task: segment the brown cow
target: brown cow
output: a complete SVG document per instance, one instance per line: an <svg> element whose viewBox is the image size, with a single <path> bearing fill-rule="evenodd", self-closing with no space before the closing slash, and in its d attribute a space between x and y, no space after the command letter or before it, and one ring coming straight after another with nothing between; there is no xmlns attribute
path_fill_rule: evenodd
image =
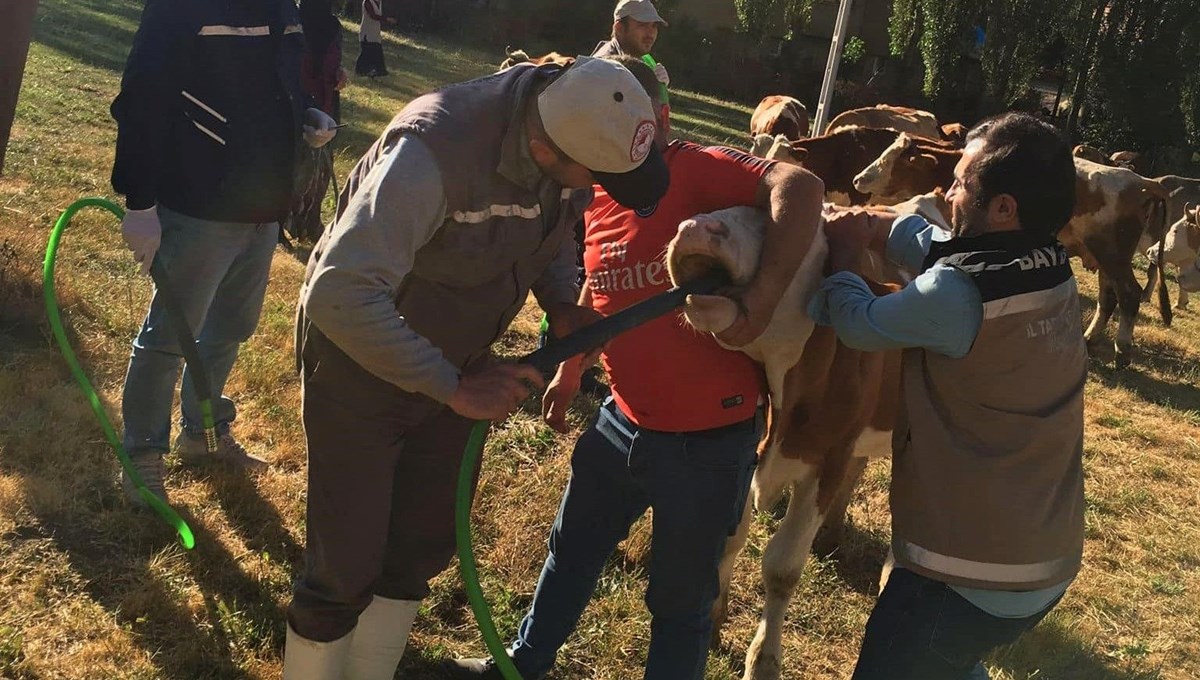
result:
<svg viewBox="0 0 1200 680"><path fill-rule="evenodd" d="M900 132L906 132L931 139L941 139L941 131L936 117L932 113L916 109L882 104L875 106L848 110L834 117L826 130L827 134L848 127L890 128Z"/></svg>
<svg viewBox="0 0 1200 680"><path fill-rule="evenodd" d="M750 134L753 139L761 134L773 136L782 135L789 140L795 141L808 136L810 123L808 111L801 102L793 97L780 95L770 95L762 99L753 112L750 122Z"/></svg>
<svg viewBox="0 0 1200 680"><path fill-rule="evenodd" d="M871 196L856 189L853 180L859 173L895 142L900 133L890 129L872 128L846 128L833 133L784 144L777 137L775 145L765 157L794 163L802 166L822 179L825 185L827 200L840 205L864 205L871 202ZM949 143L932 140L924 140L931 145L953 148Z"/></svg>
<svg viewBox="0 0 1200 680"><path fill-rule="evenodd" d="M1109 159L1111 162L1107 164L1128 169L1143 175L1147 168L1144 167L1146 164L1141 153L1133 151L1119 151L1113 153Z"/></svg>
<svg viewBox="0 0 1200 680"><path fill-rule="evenodd" d="M551 52L540 57L532 58L524 51L519 49L513 50L509 47L505 47L506 59L499 65L499 71L504 71L519 63L531 63L537 66L549 63L553 63L566 66L574 62L575 57L566 56L556 52Z"/></svg>
<svg viewBox="0 0 1200 680"><path fill-rule="evenodd" d="M1073 156L1104 165L1113 166L1114 164L1105 156L1103 152L1096 148L1091 146L1081 144L1073 148Z"/></svg>
<svg viewBox="0 0 1200 680"><path fill-rule="evenodd" d="M961 123L947 123L940 126L941 135L941 139L945 141L951 142L960 147L964 145L969 128Z"/></svg>
<svg viewBox="0 0 1200 680"><path fill-rule="evenodd" d="M786 489L792 490L787 512L761 557L767 600L757 633L746 654L746 680L774 680L781 677L783 618L821 522L841 512L869 457L888 456L899 401L900 352L866 353L842 346L831 327L816 328L806 313L807 302L822 279L827 250L824 232L820 230L763 335L740 349L764 365L770 392L770 415L753 484L754 506L762 510L773 505ZM716 266L728 270L735 282L750 279L759 261L765 214L751 208L734 208L684 221L668 249L668 270L676 285ZM727 298L690 299L684 310L687 321L702 332L720 332L737 316L736 304ZM721 595L714 608L714 644L725 617L729 584L735 559L746 542L753 509L748 504L737 534L728 541L720 569ZM878 256L865 255L861 270L868 278L900 282L899 272ZM899 288L875 285L877 295Z"/></svg>

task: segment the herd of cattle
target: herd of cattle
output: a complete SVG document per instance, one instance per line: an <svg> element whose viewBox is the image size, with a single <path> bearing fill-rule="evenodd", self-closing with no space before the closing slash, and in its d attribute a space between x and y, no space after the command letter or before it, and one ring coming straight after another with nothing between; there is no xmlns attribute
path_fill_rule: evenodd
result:
<svg viewBox="0 0 1200 680"><path fill-rule="evenodd" d="M782 642L786 610L821 531L820 553L836 547L849 500L869 458L889 455L900 395L900 352L859 352L839 343L831 328L815 326L805 313L806 303L821 280L827 245L820 232L764 334L741 349L764 365L771 397L770 416L753 485L753 506L748 506L738 533L729 542L720 570L721 594L714 611L714 645L724 622L734 561L746 543L753 509L770 510L786 491L791 493L787 511L763 552L761 567L766 600L757 631L746 653L745 680L775 680L783 675ZM1084 335L1093 346L1116 308L1121 314L1116 346L1119 366L1130 361L1133 327L1140 303L1157 287L1164 324L1170 324L1171 311L1164 280L1157 270L1165 262L1181 267L1179 307L1186 306L1186 290L1200 290L1200 181L1174 176L1147 179L1128 167L1129 153L1085 158L1087 147L1076 149L1077 191L1075 213L1059 239L1089 269L1098 271L1100 290L1097 313ZM928 112L885 105L848 111L834 118L823 136L807 137L809 122L806 108L792 97L766 97L751 118L752 154L803 166L824 180L828 202L846 205L893 205L900 212L916 212L948 229L949 207L945 201L967 132L961 124L942 125ZM675 284L717 267L727 270L739 284L752 279L762 245L765 215L751 208L735 208L695 217L681 225L667 252L668 269ZM717 332L729 326L736 314L734 303L723 298L693 298L685 309L686 319L700 331ZM884 260L866 253L860 269L884 295L905 285L904 275ZM1132 260L1137 251L1145 251L1157 263L1144 290L1134 278Z"/></svg>
<svg viewBox="0 0 1200 680"><path fill-rule="evenodd" d="M1135 172L1141 157L1132 152L1119 152L1108 158L1096 149L1083 145L1076 147L1077 191L1075 213L1058 237L1072 255L1079 257L1086 268L1097 271L1100 291L1096 313L1084 336L1092 347L1099 341L1114 311L1120 310L1120 323L1115 344L1117 366L1130 363L1134 328L1139 306L1157 287L1163 323L1169 325L1172 317L1167 292L1157 271L1163 261L1181 268L1179 306L1186 307L1188 291L1200 287L1200 267L1197 263L1200 234L1195 206L1200 204L1200 180L1170 175L1149 179ZM792 97L765 97L751 116L752 154L800 164L824 179L829 202L846 205L891 205L923 195L936 204L953 183L953 169L960 157L966 129L958 123L940 125L933 114L909 108L885 105L851 110L834 117L823 136L807 137L809 118L804 106ZM1133 276L1132 259L1139 250L1151 258L1150 279L1144 289Z"/></svg>

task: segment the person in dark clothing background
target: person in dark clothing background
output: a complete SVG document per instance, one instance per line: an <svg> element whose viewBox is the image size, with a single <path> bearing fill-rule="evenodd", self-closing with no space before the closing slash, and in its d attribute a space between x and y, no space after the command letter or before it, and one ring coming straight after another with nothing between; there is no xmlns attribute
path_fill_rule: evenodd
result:
<svg viewBox="0 0 1200 680"><path fill-rule="evenodd" d="M382 43L382 23L393 25L397 22L393 17L383 15L383 0L362 0L362 15L360 27L360 54L356 62L355 74L375 77L387 75Z"/></svg>
<svg viewBox="0 0 1200 680"><path fill-rule="evenodd" d="M302 0L299 9L305 40L305 50L301 62L301 80L304 91L313 99L316 107L340 123L340 91L348 80L348 74L342 64L342 26L333 12L331 0ZM295 194L288 214L285 219L284 230L294 238L312 241L318 239L323 231L321 208L332 177L333 166L332 155L327 147L312 150L299 146L296 167Z"/></svg>

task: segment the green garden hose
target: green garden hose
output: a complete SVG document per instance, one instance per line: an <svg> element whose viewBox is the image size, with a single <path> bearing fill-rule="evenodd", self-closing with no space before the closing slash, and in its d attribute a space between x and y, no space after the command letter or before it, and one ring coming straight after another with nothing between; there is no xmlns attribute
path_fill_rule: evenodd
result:
<svg viewBox="0 0 1200 680"><path fill-rule="evenodd" d="M522 358L520 362L534 366L544 375L551 375L560 363L571 357L585 353L603 345L617 335L669 312L683 304L689 294L707 294L729 283L725 273L712 273L650 298L614 314L561 339L550 341L542 348ZM465 448L458 479L455 513L457 549L461 573L469 602L488 651L505 680L523 680L509 657L504 643L498 635L480 585L477 565L474 557L470 525L474 478L489 425L489 421L477 421L472 429Z"/></svg>
<svg viewBox="0 0 1200 680"><path fill-rule="evenodd" d="M175 530L183 547L191 550L195 544L194 534L186 522L162 499L148 490L127 454L66 336L58 306L55 288L55 264L60 239L74 214L80 209L91 206L107 210L119 219L123 218L124 212L110 201L100 198L85 198L72 203L59 217L50 234L44 263L43 280L45 306L52 332L73 375L83 391L109 443L117 455L125 473L134 483L141 498L168 524ZM195 343L192 339L183 349L185 357L191 366L201 407L207 445L210 452L215 450L216 443L207 375L195 350ZM151 275L168 305L168 313L178 336L191 338L191 333L183 320L182 311L177 305L165 270L157 258L152 264Z"/></svg>

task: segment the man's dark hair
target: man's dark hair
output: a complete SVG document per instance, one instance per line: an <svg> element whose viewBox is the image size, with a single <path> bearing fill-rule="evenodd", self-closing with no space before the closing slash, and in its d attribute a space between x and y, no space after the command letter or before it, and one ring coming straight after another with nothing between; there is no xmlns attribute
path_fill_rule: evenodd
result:
<svg viewBox="0 0 1200 680"><path fill-rule="evenodd" d="M975 207L982 209L997 195L1010 194L1016 201L1022 230L1039 235L1054 235L1070 220L1074 209L1076 176L1070 145L1057 129L1031 115L1022 113L1008 113L987 119L976 125L967 135L966 144L981 140L983 145L971 165L966 168L964 180L975 195Z"/></svg>
<svg viewBox="0 0 1200 680"><path fill-rule="evenodd" d="M651 99L657 105L661 104L660 84L652 69L643 61L635 56L621 54L602 58L614 61L623 66L633 74Z"/></svg>

